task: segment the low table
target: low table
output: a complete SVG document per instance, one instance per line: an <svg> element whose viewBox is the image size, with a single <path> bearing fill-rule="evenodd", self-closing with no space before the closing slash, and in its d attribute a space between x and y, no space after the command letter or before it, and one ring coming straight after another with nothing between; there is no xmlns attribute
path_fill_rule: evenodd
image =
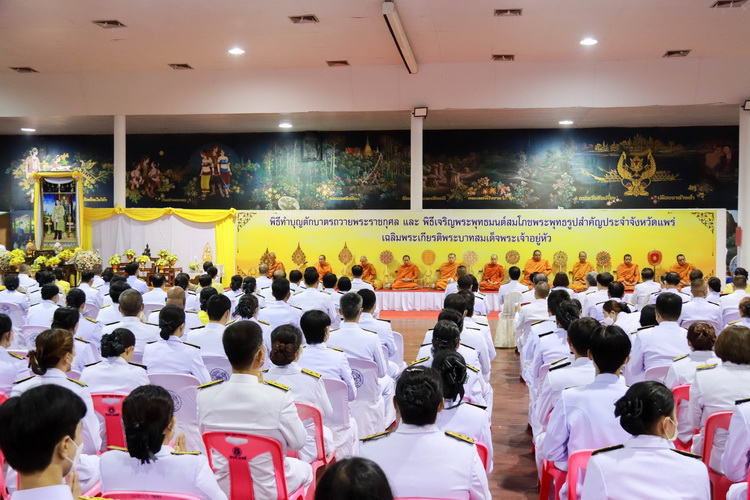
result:
<svg viewBox="0 0 750 500"><path fill-rule="evenodd" d="M443 309L444 291L423 289L405 291L395 290L379 290L375 291L377 298L379 310L412 311L438 311ZM496 292L482 292L485 296L485 300L488 311L498 311L501 309L500 302L500 295Z"/></svg>

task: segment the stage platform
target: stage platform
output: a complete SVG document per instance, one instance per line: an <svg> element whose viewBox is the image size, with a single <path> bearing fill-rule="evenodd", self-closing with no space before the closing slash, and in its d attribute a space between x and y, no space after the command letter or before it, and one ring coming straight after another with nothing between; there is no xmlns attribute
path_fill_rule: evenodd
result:
<svg viewBox="0 0 750 500"><path fill-rule="evenodd" d="M378 290L375 292L377 297L379 309L383 311L438 311L442 310L444 298L444 291L422 289L410 291ZM488 311L498 311L501 309L500 304L500 295L496 292L481 292L485 294L485 300Z"/></svg>

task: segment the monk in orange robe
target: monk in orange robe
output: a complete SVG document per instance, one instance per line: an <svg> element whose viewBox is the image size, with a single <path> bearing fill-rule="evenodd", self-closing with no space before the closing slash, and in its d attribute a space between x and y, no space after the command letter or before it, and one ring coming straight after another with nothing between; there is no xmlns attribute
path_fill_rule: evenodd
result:
<svg viewBox="0 0 750 500"><path fill-rule="evenodd" d="M552 270L550 263L545 259L540 258L542 255L540 250L535 250L532 258L527 261L524 267L524 277L520 282L530 287L530 275L535 272L540 272L545 274L548 276L551 274Z"/></svg>
<svg viewBox="0 0 750 500"><path fill-rule="evenodd" d="M328 262L327 264L325 255L320 255L318 262L314 266L318 273L321 282L324 275L329 273L333 273L332 268Z"/></svg>
<svg viewBox="0 0 750 500"><path fill-rule="evenodd" d="M269 253L269 258L270 262L268 266L269 270L268 275L269 278L272 278L273 273L277 270L285 271L284 263L276 260L276 254L273 252Z"/></svg>
<svg viewBox="0 0 750 500"><path fill-rule="evenodd" d="M498 255L492 254L490 263L485 266L482 272L482 280L480 283L480 289L487 290L499 290L500 287L504 278L504 267L498 264Z"/></svg>
<svg viewBox="0 0 750 500"><path fill-rule="evenodd" d="M397 290L417 289L419 287L415 280L418 278L419 272L418 267L410 262L410 256L404 254L403 259L403 264L397 271L396 278L392 285L392 289Z"/></svg>
<svg viewBox="0 0 750 500"><path fill-rule="evenodd" d="M692 264L686 262L686 258L682 253L677 256L677 263L670 268L670 272L677 272L680 276L680 285L678 288L680 289L685 286L689 286L690 282L689 275L692 270L698 269Z"/></svg>
<svg viewBox="0 0 750 500"><path fill-rule="evenodd" d="M586 280L586 276L589 272L596 271L593 265L587 262L587 253L582 251L583 252L579 252L579 261L574 264L572 272L572 281L569 287L576 292L581 292L588 289L588 284Z"/></svg>
<svg viewBox="0 0 750 500"><path fill-rule="evenodd" d="M632 257L629 253L624 256L624 262L618 266L616 271L617 281L623 283L626 291L633 291L636 284L638 284L640 280L640 273L638 265L632 264Z"/></svg>
<svg viewBox="0 0 750 500"><path fill-rule="evenodd" d="M360 265L363 269L362 280L371 284L372 284L375 289L383 289L383 284L381 280L376 279L377 273L374 265L368 261L367 256L360 256Z"/></svg>
<svg viewBox="0 0 750 500"><path fill-rule="evenodd" d="M445 290L450 280L456 280L456 272L459 265L456 261L456 256L453 252L448 255L448 262L444 263L438 268L437 272L439 277L435 287L439 290Z"/></svg>

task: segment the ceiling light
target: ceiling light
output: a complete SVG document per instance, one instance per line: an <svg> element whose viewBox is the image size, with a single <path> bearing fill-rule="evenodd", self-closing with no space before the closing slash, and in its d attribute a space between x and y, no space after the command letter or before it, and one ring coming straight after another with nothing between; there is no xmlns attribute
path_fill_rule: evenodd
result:
<svg viewBox="0 0 750 500"><path fill-rule="evenodd" d="M743 109L746 111L750 111L750 100L747 100L744 102Z"/></svg>
<svg viewBox="0 0 750 500"><path fill-rule="evenodd" d="M289 19L295 24L316 24L320 22L316 15L308 14L307 15L293 16L289 16Z"/></svg>
<svg viewBox="0 0 750 500"><path fill-rule="evenodd" d="M579 44L586 46L595 45L599 42L595 39L590 37L589 37L582 39Z"/></svg>
<svg viewBox="0 0 750 500"><path fill-rule="evenodd" d="M671 50L664 53L663 57L685 57L692 51L690 50Z"/></svg>
<svg viewBox="0 0 750 500"><path fill-rule="evenodd" d="M23 132L36 132L36 129L34 128L29 128L26 127L19 129Z"/></svg>
<svg viewBox="0 0 750 500"><path fill-rule="evenodd" d="M428 114L428 108L426 107L416 107L413 109L413 113L412 113L414 117L419 117L426 118Z"/></svg>
<svg viewBox="0 0 750 500"><path fill-rule="evenodd" d="M571 120L562 120L558 122L560 123L558 124L563 125L572 125L574 122Z"/></svg>
<svg viewBox="0 0 750 500"><path fill-rule="evenodd" d="M279 128L285 129L289 129L293 127L293 126L290 122L286 121L284 121L279 123Z"/></svg>
<svg viewBox="0 0 750 500"><path fill-rule="evenodd" d="M330 60L326 62L329 67L335 67L350 66L349 62L346 60Z"/></svg>
<svg viewBox="0 0 750 500"><path fill-rule="evenodd" d="M229 54L236 55L241 55L245 53L245 50L242 49L238 47L236 47L229 50L228 51Z"/></svg>
<svg viewBox="0 0 750 500"><path fill-rule="evenodd" d="M400 55L409 73L414 75L418 70L418 65L409 43L404 29L402 25L394 3L391 1L385 1L382 6L382 13Z"/></svg>
<svg viewBox="0 0 750 500"><path fill-rule="evenodd" d="M92 22L101 28L107 29L123 28L127 26L117 20L96 20Z"/></svg>
<svg viewBox="0 0 750 500"><path fill-rule="evenodd" d="M171 63L167 65L169 66L175 70L190 70L194 69L193 67L186 63Z"/></svg>
<svg viewBox="0 0 750 500"><path fill-rule="evenodd" d="M514 61L515 56L512 54L493 54L492 57L492 61Z"/></svg>
<svg viewBox="0 0 750 500"><path fill-rule="evenodd" d="M12 67L8 68L19 73L38 73L38 71L30 67Z"/></svg>
<svg viewBox="0 0 750 500"><path fill-rule="evenodd" d="M516 17L522 15L522 9L518 9L512 8L514 9L494 9L494 17Z"/></svg>

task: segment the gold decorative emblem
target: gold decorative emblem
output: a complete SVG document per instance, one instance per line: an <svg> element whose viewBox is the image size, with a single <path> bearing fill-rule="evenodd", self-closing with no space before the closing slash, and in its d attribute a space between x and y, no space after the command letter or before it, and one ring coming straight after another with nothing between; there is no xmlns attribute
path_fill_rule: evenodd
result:
<svg viewBox="0 0 750 500"><path fill-rule="evenodd" d="M624 150L620 155L616 168L609 171L599 168L605 175L599 177L583 169L583 173L601 182L619 182L626 190L624 196L649 196L647 189L653 182L678 180L678 176L667 171L658 171L651 148L638 152L629 154ZM630 163L626 162L630 155Z"/></svg>

